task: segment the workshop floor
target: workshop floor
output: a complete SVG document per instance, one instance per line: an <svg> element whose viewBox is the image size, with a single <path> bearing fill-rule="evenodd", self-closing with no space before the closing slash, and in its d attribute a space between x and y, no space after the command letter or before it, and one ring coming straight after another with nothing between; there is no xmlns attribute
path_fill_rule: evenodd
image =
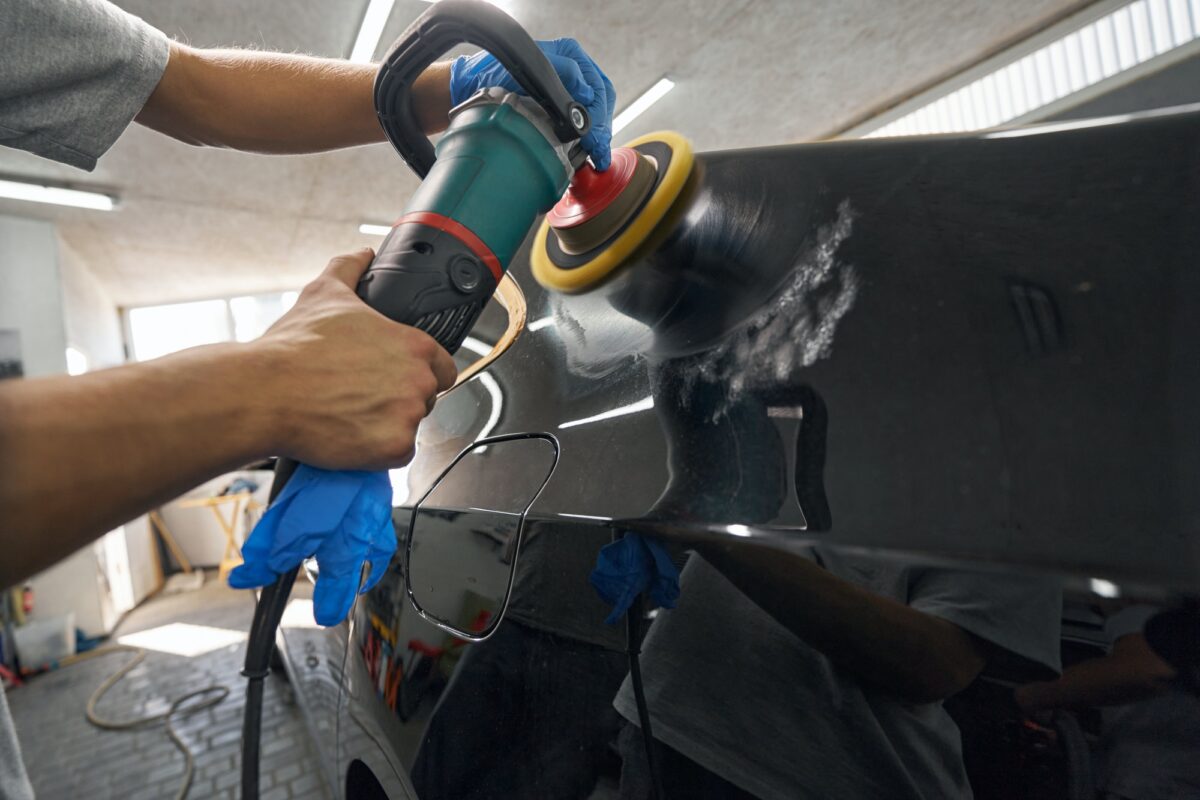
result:
<svg viewBox="0 0 1200 800"><path fill-rule="evenodd" d="M161 724L130 731L102 731L85 721L85 705L92 691L131 656L116 652L37 677L7 694L32 783L39 798L77 797L152 800L174 797L183 775L184 759L168 738ZM246 643L242 639L190 657L147 650L147 659L107 693L98 710L102 716L119 720L165 710L171 699L215 683L230 687L230 694L221 704L177 721L174 726L195 755L195 773L188 799L235 798L238 793L244 681L239 675ZM268 679L264 708L262 775L262 800L323 800L331 796L318 771L309 738L289 686L281 677ZM113 638L174 623L208 626L230 639L249 630L254 605L250 593L233 591L210 575L207 584L197 591L154 598L128 614ZM188 636L192 646L201 637Z"/></svg>

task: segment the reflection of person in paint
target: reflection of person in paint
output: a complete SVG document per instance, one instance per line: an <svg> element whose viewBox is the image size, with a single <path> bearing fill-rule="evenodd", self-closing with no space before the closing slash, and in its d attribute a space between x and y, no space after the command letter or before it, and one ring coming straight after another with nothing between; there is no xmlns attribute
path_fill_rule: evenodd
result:
<svg viewBox="0 0 1200 800"><path fill-rule="evenodd" d="M1015 700L1027 715L1057 709L1079 709L1104 707L1103 728L1095 763L1097 769L1096 784L1104 798L1114 800L1161 800L1200 796L1200 698L1182 686L1176 670L1152 650L1142 630L1145 624L1159 609L1145 605L1125 608L1107 620L1106 629L1113 642L1108 656L1087 660L1068 668L1058 680L1024 685L1015 690Z"/></svg>
<svg viewBox="0 0 1200 800"><path fill-rule="evenodd" d="M964 571L910 567L875 558L843 555L823 546L790 553L737 542L728 545L698 544L683 571L679 608L659 614L644 643L643 670L659 761L667 797L716 798L969 797L958 731L940 702L966 687L980 672L1007 659L1024 670L1057 670L1060 603L1059 587ZM750 391L713 421L713 409L728 403L721 385L698 383L690 389L669 371L659 376L655 407L671 442L672 484L656 509L668 518L749 523L771 520L779 512L779 493L764 488L781 484L778 459L763 457L777 438L766 405L799 405L803 413L797 451L797 496L817 530L832 524L820 480L824 449L824 403L812 388L775 389L770 399ZM646 798L650 786L640 739L632 723L622 734L622 798ZM638 720L628 681L614 703L629 722Z"/></svg>

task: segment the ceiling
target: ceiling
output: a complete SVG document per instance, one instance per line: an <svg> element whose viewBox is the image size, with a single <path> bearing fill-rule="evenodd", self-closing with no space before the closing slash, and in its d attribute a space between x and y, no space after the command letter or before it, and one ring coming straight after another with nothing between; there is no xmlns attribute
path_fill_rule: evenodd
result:
<svg viewBox="0 0 1200 800"><path fill-rule="evenodd" d="M665 74L677 82L676 89L621 133L621 140L664 127L681 131L702 151L768 145L823 138L1083 6L1082 0L888 0L652 0L566 1L505 0L503 6L537 38L575 36L603 67L619 91L618 110ZM310 156L263 156L190 148L133 124L91 174L9 149L0 149L0 175L102 187L121 197L113 213L66 209L0 200L0 213L57 219L61 236L95 274L118 305L126 306L297 288L314 275L332 255L380 240L357 233L358 223L392 221L417 183L386 144ZM367 0L117 0L117 4L193 46L240 46L345 58L350 50ZM382 40L385 46L428 6L419 0L398 0Z"/></svg>

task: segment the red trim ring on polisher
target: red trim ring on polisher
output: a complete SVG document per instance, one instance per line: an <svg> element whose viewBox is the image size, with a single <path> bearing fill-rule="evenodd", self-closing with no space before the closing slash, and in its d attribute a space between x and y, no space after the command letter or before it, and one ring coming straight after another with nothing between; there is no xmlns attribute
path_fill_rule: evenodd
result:
<svg viewBox="0 0 1200 800"><path fill-rule="evenodd" d="M438 213L427 211L420 211L407 214L396 220L392 227L395 228L403 224L410 223L422 224L446 233L458 239L477 257L486 264L498 284L503 276L503 269L498 259L486 244L468 228L454 220Z"/></svg>

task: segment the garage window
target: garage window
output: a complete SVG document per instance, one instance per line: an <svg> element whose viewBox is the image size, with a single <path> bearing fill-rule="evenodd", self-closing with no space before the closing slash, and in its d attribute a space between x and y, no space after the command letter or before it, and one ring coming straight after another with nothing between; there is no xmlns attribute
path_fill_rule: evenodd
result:
<svg viewBox="0 0 1200 800"><path fill-rule="evenodd" d="M258 337L296 302L298 292L284 292L132 308L127 313L129 339L132 357L135 361L144 361L199 345L233 341L249 341Z"/></svg>

